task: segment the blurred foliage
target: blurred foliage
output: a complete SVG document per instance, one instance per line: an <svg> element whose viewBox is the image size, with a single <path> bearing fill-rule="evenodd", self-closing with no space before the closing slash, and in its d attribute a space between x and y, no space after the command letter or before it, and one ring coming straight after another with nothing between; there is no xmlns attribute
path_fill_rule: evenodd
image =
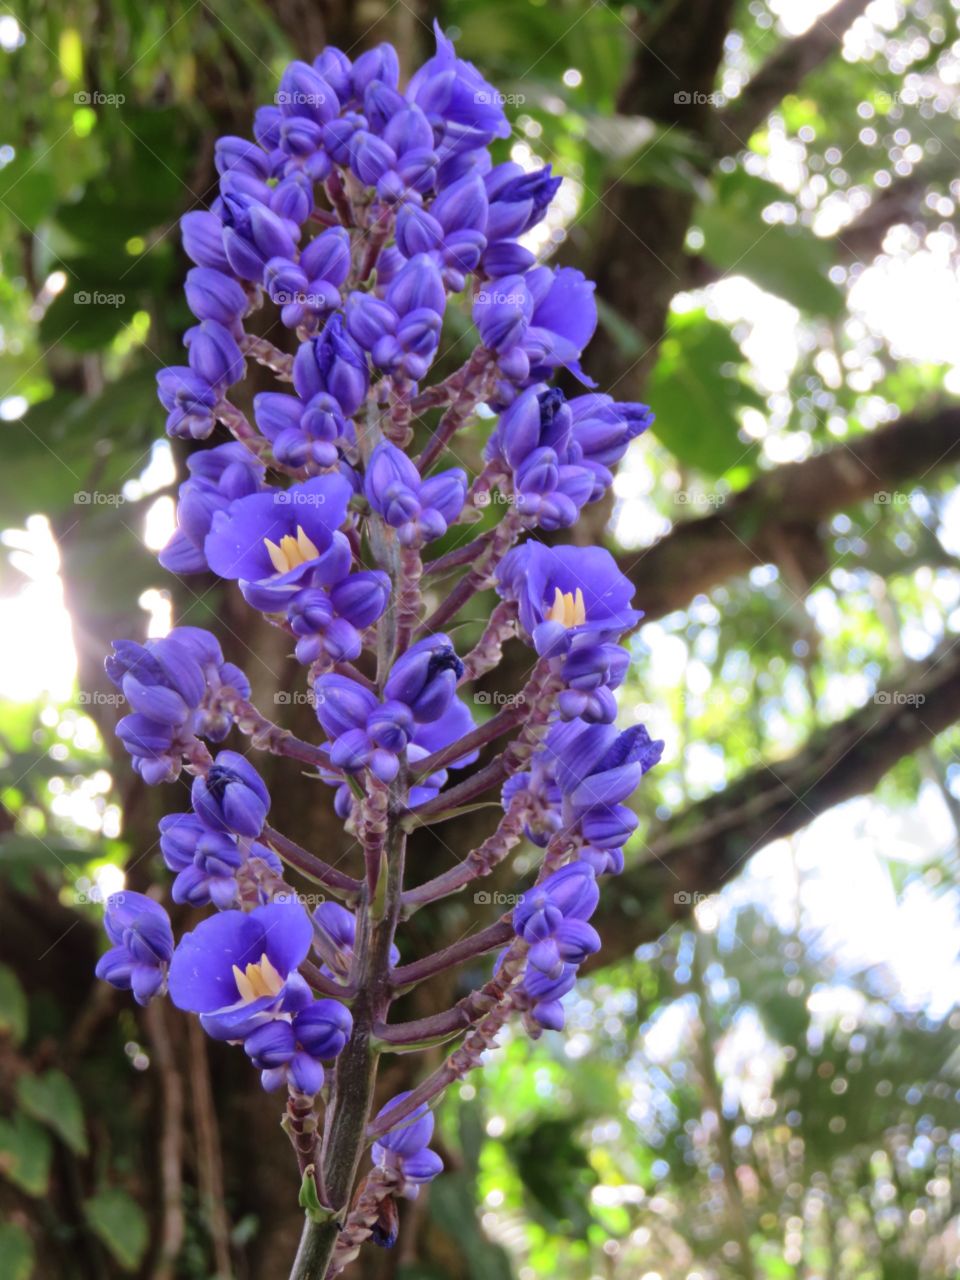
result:
<svg viewBox="0 0 960 1280"><path fill-rule="evenodd" d="M181 1249L173 1272L161 1253L160 1121L173 1107L163 1048L190 1068L190 1104L206 1069L178 1026L149 1026L143 1013L92 984L100 900L123 868L145 888L157 872L152 810L113 762L110 729L116 714L96 673L109 635L144 632L143 592L170 589L142 541L145 518L173 492L154 371L176 359L186 316L177 218L211 198L213 138L243 131L301 36L295 6L244 0L222 13L207 4L79 0L0 14L3 120L0 130L0 505L9 530L36 516L58 549L80 667L74 699L29 690L28 661L0 715L0 870L6 963L0 982L0 1277L213 1276L224 1249L241 1277L275 1274L271 1243L290 1190L266 1153L276 1128L257 1129L253 1089L213 1061L226 1183L220 1199L193 1110L179 1116L186 1148ZM822 897L839 894L834 864L870 840L874 899L849 894L849 932L885 887L898 912L919 901L934 940L956 938L957 729L887 774L865 817L774 849L775 877L750 869L684 929L590 979L570 1002L570 1037L510 1038L440 1114L450 1170L420 1202L418 1242L389 1273L401 1280L596 1280L814 1280L921 1280L957 1276L960 1127L955 996L898 990L897 967L843 948L825 929ZM741 148L717 163L693 128L620 113L620 92L636 52L636 11L669 25L683 5L449 0L439 16L507 99L515 133L500 148L529 169L549 160L567 181L537 251L590 267L603 196L613 183L683 194L689 202L689 279L680 280L645 393L658 417L618 478L609 539L637 555L678 522L715 512L760 473L857 440L898 415L936 410L957 387L946 348L903 350L903 329L856 301L864 270L843 240L862 212L904 194L884 260L956 271L958 17L949 0L873 5L870 32L808 76ZM648 824L796 751L813 731L863 705L906 658L921 659L960 625L955 479L933 469L915 485L837 513L820 535L826 572L811 577L764 564L640 630L623 710L669 740L665 764L648 780L635 860ZM774 3L738 3L715 90L731 99L785 39ZM40 574L29 537L7 532L1 569L4 607ZM629 368L654 342L600 298L602 342ZM405 3L391 18L408 62L426 46L427 31ZM201 587L174 600L180 619L201 624L225 612ZM443 360L456 367L472 339L468 322L452 313ZM931 347L936 336L917 285L901 295ZM636 245L636 289L647 289L652 257ZM479 460L483 431L463 440L464 458Z"/></svg>

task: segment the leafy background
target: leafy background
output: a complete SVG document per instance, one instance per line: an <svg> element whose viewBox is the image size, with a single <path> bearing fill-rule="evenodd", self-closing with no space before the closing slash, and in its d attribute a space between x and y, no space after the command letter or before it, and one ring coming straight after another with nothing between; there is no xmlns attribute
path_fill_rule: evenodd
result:
<svg viewBox="0 0 960 1280"><path fill-rule="evenodd" d="M67 0L0 12L0 416L3 553L0 563L0 938L0 1277L263 1277L283 1274L299 1229L291 1154L243 1059L158 1004L144 1012L93 979L103 892L163 884L154 824L176 801L139 788L115 750L116 705L101 672L108 640L184 621L217 627L266 706L297 679L288 654L212 581L171 584L152 558L184 453L163 443L153 380L186 326L177 218L212 198L215 136L245 131L288 57L394 40L408 69L426 53L435 15L506 96L514 133L501 150L529 168L549 160L568 181L536 248L597 278L602 324L587 364L606 390L653 404L658 423L627 459L612 502L576 533L617 551L647 613L622 707L668 740L666 762L645 786L639 834L601 909L605 953L570 1002L567 1037L508 1035L483 1072L446 1101L439 1126L448 1173L405 1213L397 1249L365 1255L356 1274L405 1280L729 1280L904 1280L960 1275L957 947L960 536L956 202L960 36L949 0L640 1L453 0L446 4ZM326 794L289 773L270 781L295 838L335 848ZM456 898L405 937L408 957L485 925L493 908ZM417 996L434 1008L479 979L480 966ZM442 369L461 360L470 330L451 316ZM426 875L450 862L442 841L416 848ZM403 1087L417 1064L389 1062L385 1089ZM467 644L485 610L482 601L458 622ZM486 427L456 446L475 463ZM496 889L509 892L526 867L522 854ZM510 663L486 699L509 690Z"/></svg>

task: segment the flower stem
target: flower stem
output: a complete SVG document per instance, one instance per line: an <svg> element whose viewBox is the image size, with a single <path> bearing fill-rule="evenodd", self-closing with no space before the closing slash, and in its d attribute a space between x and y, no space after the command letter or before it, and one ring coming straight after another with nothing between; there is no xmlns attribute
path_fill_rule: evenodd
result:
<svg viewBox="0 0 960 1280"><path fill-rule="evenodd" d="M290 1280L323 1280L339 1233L337 1223L332 1221L321 1223L306 1216L297 1254L290 1275Z"/></svg>

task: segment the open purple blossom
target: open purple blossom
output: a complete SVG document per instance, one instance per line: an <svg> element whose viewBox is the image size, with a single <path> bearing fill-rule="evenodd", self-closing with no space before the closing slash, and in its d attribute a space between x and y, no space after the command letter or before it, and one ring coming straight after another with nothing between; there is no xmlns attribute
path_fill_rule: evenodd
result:
<svg viewBox="0 0 960 1280"><path fill-rule="evenodd" d="M163 988L174 948L174 938L168 915L161 905L143 894L125 890L109 896L105 904L104 927L113 946L97 962L96 975L119 989L132 991L137 1002L144 1005Z"/></svg>
<svg viewBox="0 0 960 1280"><path fill-rule="evenodd" d="M233 442L194 453L186 460L189 476L180 486L177 510L177 529L159 555L160 563L171 572L182 574L208 571L208 565L204 551L204 543L216 511L226 511L234 500L260 491L263 486L263 465L241 444Z"/></svg>
<svg viewBox="0 0 960 1280"><path fill-rule="evenodd" d="M226 511L216 511L203 548L211 569L222 577L238 580L245 599L255 608L268 612L282 611L299 591L307 585L330 586L348 575L352 558L349 542L340 530L353 491L344 477L330 473L283 490L253 494L234 502Z"/></svg>
<svg viewBox="0 0 960 1280"><path fill-rule="evenodd" d="M298 969L310 950L313 932L308 915L298 903L289 900L272 903L247 912L228 910L207 918L180 939L171 961L168 982L171 999L178 1008L199 1014L206 1031L215 1039L241 1041L269 1022L298 1013L312 1002L313 995Z"/></svg>
<svg viewBox="0 0 960 1280"><path fill-rule="evenodd" d="M522 630L542 656L553 656L566 652L583 636L594 641L616 638L636 626L643 614L630 605L636 588L620 571L612 555L603 548L566 546L548 547L532 539L509 552L502 562L498 573L497 588L502 598L517 602Z"/></svg>

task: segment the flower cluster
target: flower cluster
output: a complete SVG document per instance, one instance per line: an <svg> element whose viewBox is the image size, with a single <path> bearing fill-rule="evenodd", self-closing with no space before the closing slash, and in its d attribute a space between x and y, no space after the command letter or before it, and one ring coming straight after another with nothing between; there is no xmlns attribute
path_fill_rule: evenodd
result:
<svg viewBox="0 0 960 1280"><path fill-rule="evenodd" d="M177 627L166 636L143 645L127 639L114 642L114 652L105 662L107 674L134 710L117 725L117 733L132 758L133 766L149 785L177 779L185 757L189 759L200 736L215 742L223 741L232 726L232 720L219 709L218 702L224 689L230 689L245 697L250 693L249 683L239 667L225 661L218 641L211 633L196 627Z"/></svg>
<svg viewBox="0 0 960 1280"><path fill-rule="evenodd" d="M632 585L606 549L540 542L539 536L574 526L582 509L608 492L617 462L653 419L647 408L598 393L580 361L598 322L593 285L578 271L537 262L525 237L545 216L561 179L550 170L493 162L489 146L511 132L498 95L437 28L437 52L403 85L395 50L384 44L352 60L336 48L286 68L273 102L257 110L251 138L224 136L216 144L217 197L182 218L187 303L197 323L184 335L185 360L157 375L169 433L195 443L179 493L176 531L159 559L173 574L214 574L281 632L304 672L317 732L300 738L256 709L248 680L209 632L183 625L146 644L118 640L106 670L131 706L117 732L147 784L191 778L190 807L160 820L160 845L180 917L205 910L176 935L165 909L148 896L124 891L106 903L107 950L97 973L143 1002L164 992L216 1039L242 1046L267 1088L287 1090L285 1126L298 1156L313 1256L329 1260L366 1237L390 1244L393 1196L413 1197L441 1171L431 1106L446 1085L478 1063L509 1016L518 1014L532 1035L564 1026L563 999L601 940L589 921L599 901L599 878L619 871L638 817L626 802L664 749L640 724L620 733L614 722L631 655L623 640L640 622ZM511 915L432 955L401 959L397 926L413 912L496 870L524 837L542 853ZM335 789L332 805L349 838L313 852L285 835L284 795L270 792L246 747L293 761L303 775ZM407 835L475 808L495 808L498 790L505 813L486 839L433 881L405 873ZM393 1000L428 975L499 950L477 997L408 1024L390 1019ZM511 639L529 647L529 679L506 706L478 723L462 688L490 670ZM458 1049L436 1072L374 1109L377 1057L442 1043L462 1033ZM472 317L478 343L460 368L430 382L457 294ZM478 476L443 458L459 431L494 418ZM241 400L249 360L275 372L279 386ZM500 523L472 533L491 487L505 496ZM562 371L589 389L570 399L552 381ZM490 590L492 603L479 624L470 599ZM263 306L276 307L280 324L250 323ZM365 1149L370 1158L361 1188L352 1185ZM304 901L298 876L323 898ZM459 642L468 627L478 631L472 649Z"/></svg>

